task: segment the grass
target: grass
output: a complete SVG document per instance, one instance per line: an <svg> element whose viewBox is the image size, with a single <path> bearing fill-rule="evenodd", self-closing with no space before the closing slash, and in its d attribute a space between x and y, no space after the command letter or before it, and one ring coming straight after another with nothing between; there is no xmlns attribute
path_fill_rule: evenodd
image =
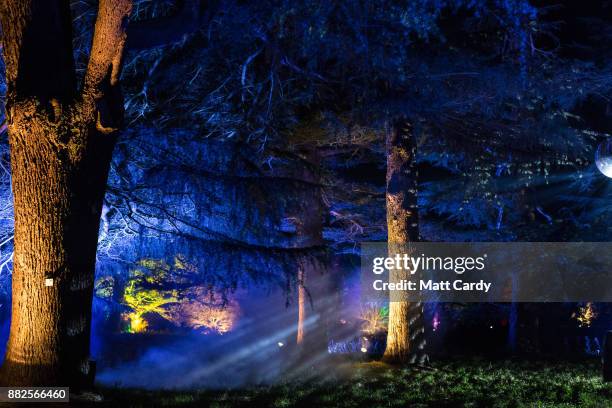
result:
<svg viewBox="0 0 612 408"><path fill-rule="evenodd" d="M294 380L272 386L264 386L233 390L201 391L151 391L115 388L102 390L105 400L101 405L115 408L120 406L141 407L359 407L522 407L612 407L612 385L602 382L599 367L596 363L554 363L519 361L490 362L482 360L435 363L432 370L390 367L380 363L355 363L339 368L333 377L324 379Z"/></svg>

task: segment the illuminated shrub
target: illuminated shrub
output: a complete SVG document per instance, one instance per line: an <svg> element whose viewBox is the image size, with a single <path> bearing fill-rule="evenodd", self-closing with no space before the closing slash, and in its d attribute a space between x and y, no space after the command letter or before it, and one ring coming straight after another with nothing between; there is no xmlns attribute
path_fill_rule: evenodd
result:
<svg viewBox="0 0 612 408"><path fill-rule="evenodd" d="M578 312L573 314L572 317L576 319L578 322L579 327L590 327L593 321L598 316L593 305L590 301L584 307L580 307Z"/></svg>
<svg viewBox="0 0 612 408"><path fill-rule="evenodd" d="M190 300L188 301L176 304L169 308L170 321L178 326L185 327L201 331L205 333L214 333L223 334L229 331L233 328L237 314L237 305L232 302L225 305L221 304L212 304L198 300Z"/></svg>
<svg viewBox="0 0 612 408"><path fill-rule="evenodd" d="M372 302L365 305L366 306L362 306L359 318L362 322L361 330L366 334L373 334L386 331L388 322L388 306L381 306L377 303Z"/></svg>
<svg viewBox="0 0 612 408"><path fill-rule="evenodd" d="M144 332L149 325L144 318L144 314L155 313L166 319L168 318L168 311L166 306L179 301L177 290L143 289L139 281L135 279L130 281L125 288L124 297L124 304L134 311L125 315L129 326L127 331L133 333Z"/></svg>
<svg viewBox="0 0 612 408"><path fill-rule="evenodd" d="M154 314L176 326L200 331L204 333L213 333L224 334L232 329L238 312L238 306L235 301L224 298L220 302L211 289L194 283L197 269L180 255L175 257L173 263L169 264L163 260L149 259L142 259L138 264L141 268L131 271L129 280L125 287L121 303L130 310L121 315L126 324L125 331L129 333L142 333L150 329L149 322L146 317ZM100 286L101 295L107 294L108 290L102 280Z"/></svg>

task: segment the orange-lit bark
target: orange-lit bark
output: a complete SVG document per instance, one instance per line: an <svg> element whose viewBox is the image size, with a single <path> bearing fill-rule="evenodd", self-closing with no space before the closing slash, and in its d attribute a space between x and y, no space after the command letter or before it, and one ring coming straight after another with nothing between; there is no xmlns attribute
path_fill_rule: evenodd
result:
<svg viewBox="0 0 612 408"><path fill-rule="evenodd" d="M125 37L125 22L131 7L131 0L100 0L91 56L82 91L77 91L72 52L71 18L68 0L3 0L0 4L4 55L8 88L6 104L14 200L15 234L11 324L5 359L0 372L1 385L56 385L82 387L90 385L92 378L89 361L89 342L96 246L101 208L117 128L121 124L123 106L118 88L118 76Z"/></svg>
<svg viewBox="0 0 612 408"><path fill-rule="evenodd" d="M318 157L316 153L313 149L309 149L303 153L305 157L305 179L315 183L315 186L310 186L314 191L310 199L303 203L299 213L296 217L297 221L296 225L297 241L296 245L301 248L313 248L322 245L323 241L322 234L322 203L321 190L316 184L319 180L318 174L311 169L312 165L318 163ZM298 316L296 342L298 346L303 346L308 336L306 325L305 323L308 317L308 312L309 304L312 306L306 284L308 275L313 269L314 263L306 257L304 257L298 261L297 279L298 307Z"/></svg>
<svg viewBox="0 0 612 408"><path fill-rule="evenodd" d="M298 319L296 341L298 345L302 344L304 340L304 324L306 317L306 309L307 295L305 286L306 282L305 281L306 277L305 273L304 266L300 266L298 272L297 284L298 286Z"/></svg>
<svg viewBox="0 0 612 408"><path fill-rule="evenodd" d="M399 121L386 129L386 149L387 161L386 184L386 199L388 242L388 255L392 257L407 250L410 243L418 240L419 233L418 226L418 208L417 204L418 178L416 162L416 141L411 124L406 121ZM423 363L426 358L423 352L424 344L423 305L419 302L408 302L405 292L391 292L390 299L387 344L384 356L385 361L393 363ZM390 270L389 282L397 282L403 279L408 279L409 270Z"/></svg>

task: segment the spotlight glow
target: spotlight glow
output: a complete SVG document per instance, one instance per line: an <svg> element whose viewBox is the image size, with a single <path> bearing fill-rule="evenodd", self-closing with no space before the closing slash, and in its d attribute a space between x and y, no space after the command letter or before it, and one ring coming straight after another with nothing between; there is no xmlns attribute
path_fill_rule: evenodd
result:
<svg viewBox="0 0 612 408"><path fill-rule="evenodd" d="M603 141L598 147L595 154L595 163L600 172L609 178L612 178L612 141Z"/></svg>

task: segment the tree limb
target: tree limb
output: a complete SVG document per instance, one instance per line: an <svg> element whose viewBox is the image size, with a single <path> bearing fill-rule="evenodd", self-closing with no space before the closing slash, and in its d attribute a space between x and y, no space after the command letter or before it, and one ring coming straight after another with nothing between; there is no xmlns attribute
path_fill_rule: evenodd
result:
<svg viewBox="0 0 612 408"><path fill-rule="evenodd" d="M109 129L105 115L109 117L111 123L116 122L112 111L115 104L103 100L109 97L116 97L118 93L118 86L122 60L126 39L127 20L132 7L132 0L100 0L93 38L92 46L84 82L83 90L84 114L93 116L101 129Z"/></svg>

